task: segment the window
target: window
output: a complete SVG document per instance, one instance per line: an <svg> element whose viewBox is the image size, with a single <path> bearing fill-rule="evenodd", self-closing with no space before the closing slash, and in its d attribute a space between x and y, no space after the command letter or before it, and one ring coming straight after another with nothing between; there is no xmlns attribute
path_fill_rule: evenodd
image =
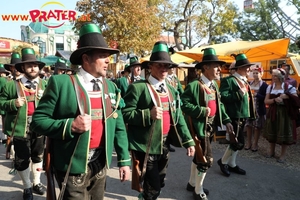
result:
<svg viewBox="0 0 300 200"><path fill-rule="evenodd" d="M64 50L64 44L62 43L56 43L56 50Z"/></svg>

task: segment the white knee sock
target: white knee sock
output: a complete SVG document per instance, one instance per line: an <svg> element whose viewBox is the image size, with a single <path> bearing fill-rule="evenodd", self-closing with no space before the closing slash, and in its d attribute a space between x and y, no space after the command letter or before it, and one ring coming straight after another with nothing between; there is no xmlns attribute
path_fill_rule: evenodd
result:
<svg viewBox="0 0 300 200"><path fill-rule="evenodd" d="M233 152L231 148L229 147L231 146L228 146L222 158L223 159L221 159L223 164L228 164L229 160L232 155Z"/></svg>
<svg viewBox="0 0 300 200"><path fill-rule="evenodd" d="M233 150L232 155L229 160L228 163L229 166L231 167L235 167L236 165L236 159L238 152L239 151L234 151Z"/></svg>
<svg viewBox="0 0 300 200"><path fill-rule="evenodd" d="M191 166L190 173L189 184L194 187L195 187L195 182L196 176L198 171L196 167L197 167L195 163L193 162L192 161Z"/></svg>
<svg viewBox="0 0 300 200"><path fill-rule="evenodd" d="M40 163L32 163L31 168L32 166L33 180L33 184L35 185L39 183L40 183L40 181L41 171L43 166L43 162L38 162ZM36 170L39 169L41 170Z"/></svg>
<svg viewBox="0 0 300 200"><path fill-rule="evenodd" d="M22 171L17 171L23 183L24 189L31 188L32 184L31 186L30 175L30 169L28 166L28 168Z"/></svg>
<svg viewBox="0 0 300 200"><path fill-rule="evenodd" d="M199 172L197 176L196 177L195 192L197 194L204 194L203 188L203 184L205 176L206 176L206 172L202 173L204 172Z"/></svg>

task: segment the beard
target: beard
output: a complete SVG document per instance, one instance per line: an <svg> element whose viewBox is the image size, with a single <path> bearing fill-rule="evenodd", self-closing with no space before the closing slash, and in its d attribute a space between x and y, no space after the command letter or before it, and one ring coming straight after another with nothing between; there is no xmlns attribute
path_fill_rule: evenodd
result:
<svg viewBox="0 0 300 200"><path fill-rule="evenodd" d="M32 73L24 72L25 77L26 77L30 80L32 80L38 77L39 75L39 71L35 73L35 74L31 72Z"/></svg>

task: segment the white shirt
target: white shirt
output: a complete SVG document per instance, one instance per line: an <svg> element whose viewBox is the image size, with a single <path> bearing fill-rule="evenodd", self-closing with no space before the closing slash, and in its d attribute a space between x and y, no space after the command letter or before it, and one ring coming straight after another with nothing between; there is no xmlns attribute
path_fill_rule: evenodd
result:
<svg viewBox="0 0 300 200"><path fill-rule="evenodd" d="M281 89L275 89L275 83L273 83L272 86L272 91L270 91L271 89L271 85L269 85L266 91L267 94L276 94L274 95L281 93L279 94L283 94L284 92L284 83L281 84ZM296 88L289 84L288 87L289 91L291 94L295 94L297 93Z"/></svg>
<svg viewBox="0 0 300 200"><path fill-rule="evenodd" d="M30 86L30 84L26 82L29 81L30 81L34 83L35 82L36 82L35 85L37 86L39 83L39 77L36 78L32 80L27 79L24 75L22 78L20 78L22 84L26 87L26 86Z"/></svg>
<svg viewBox="0 0 300 200"><path fill-rule="evenodd" d="M207 87L210 87L212 83L213 82L208 79L202 74L201 77L201 79Z"/></svg>
<svg viewBox="0 0 300 200"><path fill-rule="evenodd" d="M165 80L161 81L162 82L159 81L151 75L150 74L148 81L149 79L150 84L157 90L158 90L161 88L159 87L163 82L164 86L165 91L167 91L166 83Z"/></svg>
<svg viewBox="0 0 300 200"><path fill-rule="evenodd" d="M93 91L93 83L90 81L94 79L99 79L101 84L99 84L100 89L102 90L102 85L103 81L102 77L97 78L93 76L87 72L82 68L80 68L78 74L77 72L79 80L83 87L88 91Z"/></svg>

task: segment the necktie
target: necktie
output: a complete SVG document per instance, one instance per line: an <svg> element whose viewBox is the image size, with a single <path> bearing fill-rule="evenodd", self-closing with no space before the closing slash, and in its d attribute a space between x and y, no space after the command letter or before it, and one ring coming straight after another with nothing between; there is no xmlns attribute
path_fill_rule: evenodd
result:
<svg viewBox="0 0 300 200"><path fill-rule="evenodd" d="M100 80L98 79L94 79L90 81L93 83L93 91L100 91L100 86L99 88L98 82L100 82Z"/></svg>
<svg viewBox="0 0 300 200"><path fill-rule="evenodd" d="M210 89L216 91L216 89L213 83L211 83L209 87Z"/></svg>
<svg viewBox="0 0 300 200"><path fill-rule="evenodd" d="M160 84L158 89L156 91L160 93L166 93L165 89L164 88L164 83L163 83L161 84Z"/></svg>
<svg viewBox="0 0 300 200"><path fill-rule="evenodd" d="M35 90L36 88L36 84L35 86L36 81L33 81L27 80L26 84L27 82L27 85L25 87L29 89L31 89Z"/></svg>

